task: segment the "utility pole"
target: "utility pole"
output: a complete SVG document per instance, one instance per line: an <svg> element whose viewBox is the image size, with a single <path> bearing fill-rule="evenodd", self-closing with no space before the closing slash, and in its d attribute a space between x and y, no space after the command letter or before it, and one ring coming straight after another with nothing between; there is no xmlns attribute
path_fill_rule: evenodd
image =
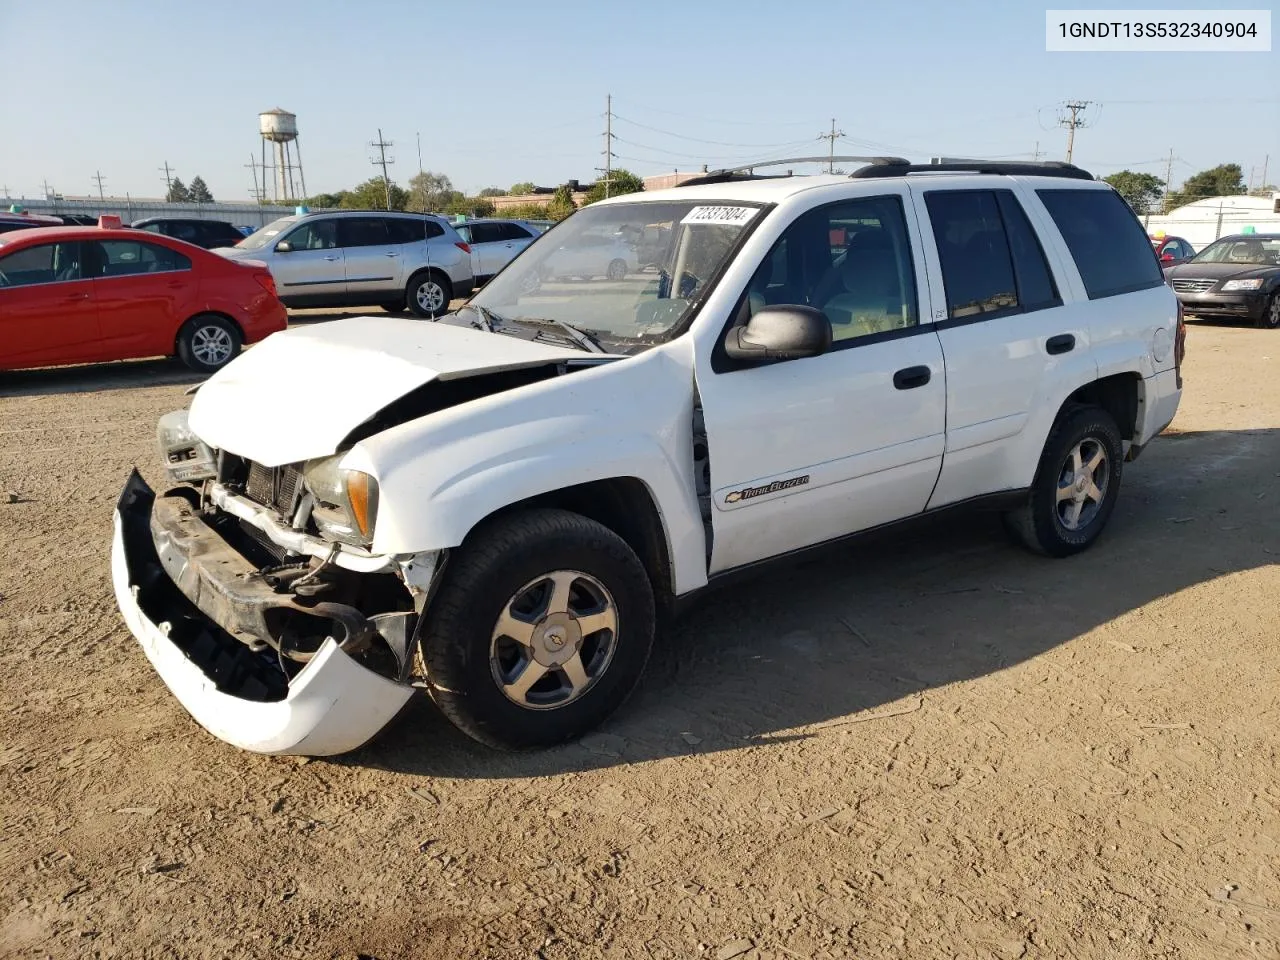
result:
<svg viewBox="0 0 1280 960"><path fill-rule="evenodd" d="M1067 163L1072 163L1075 130L1085 125L1084 121L1079 116L1091 103L1087 101L1069 101L1062 106L1070 112L1070 118L1059 118L1059 125L1068 128L1068 136L1066 158Z"/></svg>
<svg viewBox="0 0 1280 960"><path fill-rule="evenodd" d="M43 191L42 196L47 200L53 198L53 194L46 178L42 183L42 189Z"/></svg>
<svg viewBox="0 0 1280 960"><path fill-rule="evenodd" d="M165 200L167 201L170 194L172 179L172 171L166 160L162 169L164 173L166 186Z"/></svg>
<svg viewBox="0 0 1280 960"><path fill-rule="evenodd" d="M843 131L836 131L836 119L832 117L830 133L820 133L818 139L827 139L829 142L829 156L828 173L834 173L834 146L836 139L845 135Z"/></svg>
<svg viewBox="0 0 1280 960"><path fill-rule="evenodd" d="M1033 162L1039 162L1042 155L1041 151L1039 150L1038 141L1036 141L1033 153Z"/></svg>
<svg viewBox="0 0 1280 960"><path fill-rule="evenodd" d="M103 184L104 178L99 171L95 171L95 176L91 178L96 181L100 198L100 202L105 202Z"/></svg>
<svg viewBox="0 0 1280 960"><path fill-rule="evenodd" d="M1168 202L1171 191L1171 186L1172 166L1175 159L1173 147L1171 148L1167 160L1164 194L1162 200L1161 210L1162 214L1168 213Z"/></svg>
<svg viewBox="0 0 1280 960"><path fill-rule="evenodd" d="M1268 184L1267 179L1267 172L1269 164L1269 154L1264 155L1264 162L1262 174L1261 183L1259 184L1260 188L1265 190Z"/></svg>
<svg viewBox="0 0 1280 960"><path fill-rule="evenodd" d="M370 158L373 165L381 167L386 191L386 209L391 209L391 183L387 169L388 165L394 163L394 158L388 159L386 153L387 148L393 146L392 142L384 140L382 132L379 127L378 132L378 140L370 145L379 150L379 158Z"/></svg>
<svg viewBox="0 0 1280 960"><path fill-rule="evenodd" d="M607 94L606 101L606 112L605 116L606 126L603 136L604 140L604 166L600 168L595 168L596 171L604 174L602 181L604 186L604 194L607 199L611 194L612 172L612 160L616 155L612 149L613 136L611 123L613 116L611 105L611 94Z"/></svg>
<svg viewBox="0 0 1280 960"><path fill-rule="evenodd" d="M256 203L260 205L265 201L265 196L259 189L259 183L257 175L257 164L251 152L250 162L247 166L251 171L253 179L253 197Z"/></svg>

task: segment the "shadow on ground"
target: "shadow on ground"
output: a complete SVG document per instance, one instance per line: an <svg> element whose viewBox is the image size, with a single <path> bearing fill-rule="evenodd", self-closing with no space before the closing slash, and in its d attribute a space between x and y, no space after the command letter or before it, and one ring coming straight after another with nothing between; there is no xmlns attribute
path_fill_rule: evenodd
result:
<svg viewBox="0 0 1280 960"><path fill-rule="evenodd" d="M152 359L123 361L95 364L13 371L0 371L0 398L8 397L97 392L171 385L192 385L205 379L205 375L194 372L175 359Z"/></svg>
<svg viewBox="0 0 1280 960"><path fill-rule="evenodd" d="M537 753L509 754L488 750L457 732L425 697L416 698L396 724L364 749L335 762L443 777L534 777L701 752L741 749L814 735L812 725L839 723L862 711L914 710L936 687L973 680L1022 663L1147 603L1226 574L1280 562L1280 480L1280 429L1172 434L1156 441L1136 464L1128 465L1118 506L1106 535L1088 552L1067 560L1043 559L1011 545L992 514L944 517L865 539L814 561L711 594L659 640L640 690L602 729L579 743Z"/></svg>

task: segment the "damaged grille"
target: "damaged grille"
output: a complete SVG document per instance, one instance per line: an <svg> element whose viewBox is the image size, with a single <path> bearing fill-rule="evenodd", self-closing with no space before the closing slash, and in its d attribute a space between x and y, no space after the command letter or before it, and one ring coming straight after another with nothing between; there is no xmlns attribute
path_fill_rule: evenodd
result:
<svg viewBox="0 0 1280 960"><path fill-rule="evenodd" d="M292 517L302 486L301 472L292 466L269 468L255 462L250 462L245 488L245 493L248 498L264 506L274 507L286 518Z"/></svg>

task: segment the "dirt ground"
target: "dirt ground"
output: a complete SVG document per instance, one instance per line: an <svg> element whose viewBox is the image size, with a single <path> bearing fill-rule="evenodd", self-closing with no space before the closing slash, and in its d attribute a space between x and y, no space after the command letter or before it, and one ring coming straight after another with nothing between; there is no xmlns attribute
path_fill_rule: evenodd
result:
<svg viewBox="0 0 1280 960"><path fill-rule="evenodd" d="M604 730L580 744L536 755L497 755L461 737L421 698L376 743L340 760L303 762L244 754L204 734L162 685L117 616L107 572L111 508L133 464L155 482L154 420L182 404L192 377L165 361L0 376L0 956L172 958L827 958L1273 958L1280 955L1280 333L1196 325L1190 330L1185 399L1173 429L1126 470L1120 505L1102 542L1071 561L1039 560L1009 545L992 516L941 520L713 595L660 642L641 690Z"/></svg>

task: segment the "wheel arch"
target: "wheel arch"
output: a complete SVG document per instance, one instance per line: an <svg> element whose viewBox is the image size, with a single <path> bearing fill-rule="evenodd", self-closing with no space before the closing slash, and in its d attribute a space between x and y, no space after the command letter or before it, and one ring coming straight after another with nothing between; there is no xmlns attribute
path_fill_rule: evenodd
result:
<svg viewBox="0 0 1280 960"><path fill-rule="evenodd" d="M1115 421L1123 440L1132 441L1136 434L1143 401L1143 377L1137 371L1127 371L1103 377L1083 385L1072 392L1061 405L1054 419L1055 424L1076 407L1094 405L1106 410Z"/></svg>

